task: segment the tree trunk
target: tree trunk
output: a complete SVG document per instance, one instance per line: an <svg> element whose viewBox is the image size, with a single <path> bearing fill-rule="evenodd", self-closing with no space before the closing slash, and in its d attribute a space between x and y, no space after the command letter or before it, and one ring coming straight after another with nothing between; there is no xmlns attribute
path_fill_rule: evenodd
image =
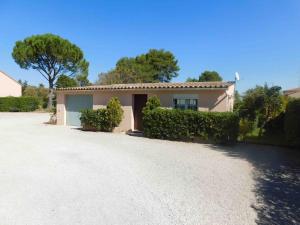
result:
<svg viewBox="0 0 300 225"><path fill-rule="evenodd" d="M49 87L48 102L47 109L50 110L53 108L53 102L54 90L53 86L54 86L52 81L49 81Z"/></svg>

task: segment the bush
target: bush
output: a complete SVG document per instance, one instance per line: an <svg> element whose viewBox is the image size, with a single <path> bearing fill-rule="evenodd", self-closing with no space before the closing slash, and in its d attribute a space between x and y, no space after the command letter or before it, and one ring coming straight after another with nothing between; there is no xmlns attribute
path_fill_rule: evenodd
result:
<svg viewBox="0 0 300 225"><path fill-rule="evenodd" d="M41 83L38 87L34 86L28 86L24 89L23 96L24 97L33 97L38 99L39 101L39 106L43 108L45 108L47 107L48 99L48 92L49 92L48 88L45 88Z"/></svg>
<svg viewBox="0 0 300 225"><path fill-rule="evenodd" d="M264 127L264 135L267 136L280 135L284 136L284 127L285 113L283 112L276 117L271 119L267 122L266 123Z"/></svg>
<svg viewBox="0 0 300 225"><path fill-rule="evenodd" d="M300 146L300 99L294 99L296 100L291 100L287 105L285 117L284 122L284 129L286 136L286 140L293 146Z"/></svg>
<svg viewBox="0 0 300 225"><path fill-rule="evenodd" d="M152 96L148 98L146 105L143 109L143 114L147 113L147 112L152 110L161 106L160 99L156 96Z"/></svg>
<svg viewBox="0 0 300 225"><path fill-rule="evenodd" d="M109 102L106 109L102 109L94 110L90 109L84 110L81 113L81 118L80 116L81 123L83 130L100 131L109 132L113 131L113 129L119 125L122 120L123 115L123 111L121 107L120 101L116 98L112 98Z"/></svg>
<svg viewBox="0 0 300 225"><path fill-rule="evenodd" d="M253 131L255 127L255 122L253 121L251 121L247 119L241 119L239 123L239 133L242 140L244 140L246 136L252 132L253 132Z"/></svg>
<svg viewBox="0 0 300 225"><path fill-rule="evenodd" d="M146 137L163 139L192 141L195 140L206 140L218 143L225 143L234 142L237 140L239 128L239 118L235 113L227 112L201 112L189 110L166 109L156 108L156 109L147 111L144 115L143 119L144 127L144 133Z"/></svg>
<svg viewBox="0 0 300 225"><path fill-rule="evenodd" d="M33 111L39 108L39 99L34 97L1 97L0 100L0 112L26 112Z"/></svg>
<svg viewBox="0 0 300 225"><path fill-rule="evenodd" d="M108 132L112 130L111 125L109 118L109 114L107 109L97 109L99 110L86 109L81 112L81 118L80 116L81 123L83 130L99 131L103 131Z"/></svg>
<svg viewBox="0 0 300 225"><path fill-rule="evenodd" d="M118 98L114 97L112 98L111 98L107 106L107 108L108 114L110 118L111 128L117 127L120 123L122 120L123 115L123 111L121 107L121 104Z"/></svg>

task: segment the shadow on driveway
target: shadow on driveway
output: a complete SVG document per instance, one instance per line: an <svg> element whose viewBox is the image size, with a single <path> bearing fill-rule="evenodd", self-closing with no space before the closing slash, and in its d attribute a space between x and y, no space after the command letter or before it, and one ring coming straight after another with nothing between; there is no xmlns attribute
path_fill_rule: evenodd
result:
<svg viewBox="0 0 300 225"><path fill-rule="evenodd" d="M215 146L212 148L219 151L222 151L229 156L245 159L254 166L253 176L256 183L254 190L258 204L252 206L257 213L257 224L262 225L300 224L300 152L296 150L265 146L239 144L233 147Z"/></svg>

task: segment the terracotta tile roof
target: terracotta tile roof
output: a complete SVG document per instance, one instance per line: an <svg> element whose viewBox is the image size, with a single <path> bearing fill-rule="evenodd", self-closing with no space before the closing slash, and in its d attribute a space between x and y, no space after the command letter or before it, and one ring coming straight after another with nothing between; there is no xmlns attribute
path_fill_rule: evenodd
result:
<svg viewBox="0 0 300 225"><path fill-rule="evenodd" d="M154 89L197 89L201 88L205 89L218 88L224 89L234 84L234 82L187 82L185 83L146 83L124 84L102 85L89 86L83 87L79 87L59 88L55 90L57 91L61 91L76 90L80 91L81 90L130 90L135 89L133 90Z"/></svg>

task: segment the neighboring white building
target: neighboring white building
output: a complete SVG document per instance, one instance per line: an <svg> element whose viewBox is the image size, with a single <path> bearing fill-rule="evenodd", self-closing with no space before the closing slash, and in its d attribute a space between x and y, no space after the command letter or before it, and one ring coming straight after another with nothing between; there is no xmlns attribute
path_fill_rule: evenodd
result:
<svg viewBox="0 0 300 225"><path fill-rule="evenodd" d="M1 71L0 72L0 97L5 97L9 96L18 97L22 96L22 87L20 83L15 80L5 73Z"/></svg>

